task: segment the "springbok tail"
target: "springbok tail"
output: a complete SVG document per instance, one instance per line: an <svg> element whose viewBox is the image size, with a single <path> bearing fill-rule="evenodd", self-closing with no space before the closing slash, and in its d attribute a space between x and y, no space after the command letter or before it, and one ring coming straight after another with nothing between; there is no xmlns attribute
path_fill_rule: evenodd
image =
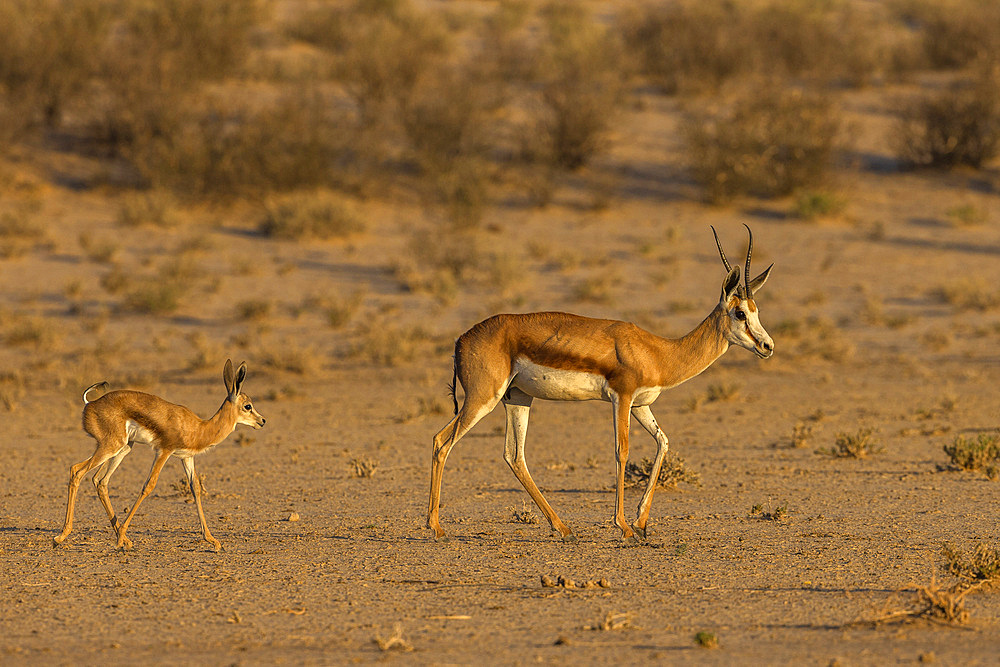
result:
<svg viewBox="0 0 1000 667"><path fill-rule="evenodd" d="M83 393L82 397L85 405L90 402L87 397L89 393L93 390L97 388L101 388L107 390L110 386L107 381L103 381L90 385Z"/></svg>

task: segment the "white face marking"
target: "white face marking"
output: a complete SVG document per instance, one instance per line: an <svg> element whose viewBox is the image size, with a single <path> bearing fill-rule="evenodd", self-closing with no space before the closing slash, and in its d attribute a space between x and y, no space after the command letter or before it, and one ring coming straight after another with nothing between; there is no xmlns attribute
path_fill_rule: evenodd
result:
<svg viewBox="0 0 1000 667"><path fill-rule="evenodd" d="M728 308L729 324L726 336L730 343L744 348L753 352L762 358L770 357L773 352L773 341L760 322L758 309L750 307L747 300L737 299L736 306Z"/></svg>
<svg viewBox="0 0 1000 667"><path fill-rule="evenodd" d="M543 399L576 401L587 400L610 400L611 391L607 385L606 379L600 374L557 369L536 364L523 357L518 357L513 366L511 384L530 396Z"/></svg>

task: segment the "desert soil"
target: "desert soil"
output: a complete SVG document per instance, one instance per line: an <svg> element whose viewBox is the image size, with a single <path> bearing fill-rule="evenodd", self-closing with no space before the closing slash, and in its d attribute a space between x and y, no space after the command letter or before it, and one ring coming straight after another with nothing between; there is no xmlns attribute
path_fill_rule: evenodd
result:
<svg viewBox="0 0 1000 667"><path fill-rule="evenodd" d="M46 236L22 254L0 261L5 405L0 455L0 661L6 664L415 662L420 663L706 663L883 664L936 658L941 664L995 664L1000 646L1000 595L981 591L966 598L969 620L962 629L929 622L872 625L884 611L911 608L918 587L948 580L942 570L941 545L996 544L999 484L979 473L949 471L942 445L997 429L1000 312L988 302L965 309L940 297L949 287L995 294L1000 280L1000 203L997 172L925 174L896 172L882 137L889 118L880 96L848 94L845 110L855 121L852 158L836 175L847 209L832 219L804 221L789 215L789 200L705 207L672 156L677 108L653 95L629 115L606 161L611 205L592 207L587 189L569 181L544 210L504 205L488 213L471 246L450 244L441 221L415 204L363 202L366 230L344 241L273 241L255 233L260 209L236 206L184 209L175 228L124 228L116 222L122 194L62 186L60 155L5 166L3 207L29 206ZM663 335L681 335L715 306L724 274L708 227L714 224L735 258L745 246L743 221L755 229L755 271L776 264L757 302L777 349L767 362L734 348L704 374L665 394L652 406L675 451L702 482L656 493L647 544L622 544L612 523L614 459L609 405L536 402L528 435L527 459L537 483L580 541L568 545L549 535L548 525L515 520L531 503L502 460L504 413L491 414L455 449L445 469L442 520L451 541L435 543L425 525L431 438L450 416L451 345L454 338L481 318L498 311L560 310L632 320ZM224 548L217 554L203 541L179 464L170 462L130 528L135 549L120 553L91 483L81 485L74 531L62 547L51 546L64 518L68 469L93 451L79 423L81 389L100 380L149 391L209 416L225 396L220 374L226 357L249 363L246 390L268 422L260 432L244 427L199 460L209 524ZM132 313L99 284L112 268L85 251L80 236L117 247L116 263L134 277L178 254L199 268L178 310L165 316ZM505 260L509 274L474 276L453 295L407 289L400 275L429 270L413 253L420 242ZM149 448L135 448L110 484L119 512L134 502L153 458ZM882 450L863 460L826 456L837 435L869 428ZM331 327L322 304L358 295L361 303L345 326ZM545 588L540 577L606 581L608 588ZM633 424L632 460L653 455L654 440ZM985 213L985 224L956 224L950 212L964 205ZM792 447L792 431L800 421L813 429L808 441ZM718 648L702 648L693 639L700 631L716 636ZM371 477L355 473L355 459L376 466ZM777 520L750 512L755 505L787 515ZM264 302L253 317L239 303ZM641 489L632 488L626 506L634 509Z"/></svg>

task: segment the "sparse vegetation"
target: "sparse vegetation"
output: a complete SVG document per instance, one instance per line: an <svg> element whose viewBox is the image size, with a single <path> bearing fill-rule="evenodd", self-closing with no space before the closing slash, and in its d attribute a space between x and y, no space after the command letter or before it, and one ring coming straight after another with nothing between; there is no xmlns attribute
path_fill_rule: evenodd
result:
<svg viewBox="0 0 1000 667"><path fill-rule="evenodd" d="M807 448L812 441L814 425L803 421L799 421L794 425L791 440L791 446L794 448Z"/></svg>
<svg viewBox="0 0 1000 667"><path fill-rule="evenodd" d="M379 462L367 456L362 456L351 459L352 473L354 477L363 478L369 478L373 477L378 468Z"/></svg>
<svg viewBox="0 0 1000 667"><path fill-rule="evenodd" d="M770 505L770 501L768 501L766 511L762 503L755 504L751 509L748 517L764 520L782 522L787 521L789 517L787 505L781 505L772 509Z"/></svg>
<svg viewBox="0 0 1000 667"><path fill-rule="evenodd" d="M507 508L511 515L511 521L515 523L528 524L537 524L538 520L534 513L532 508L522 499L521 508L511 507Z"/></svg>
<svg viewBox="0 0 1000 667"><path fill-rule="evenodd" d="M656 488L663 488L676 489L681 482L701 487L701 474L687 468L683 458L672 453L668 452L663 461L656 483ZM628 462L625 471L625 487L646 486L652 472L653 460L644 457L640 463Z"/></svg>
<svg viewBox="0 0 1000 667"><path fill-rule="evenodd" d="M695 635L694 640L697 645L703 648L710 649L714 649L719 647L719 641L715 634L707 631L700 631Z"/></svg>
<svg viewBox="0 0 1000 667"><path fill-rule="evenodd" d="M270 237L295 240L312 238L325 239L336 237L342 237L361 231L364 227L362 220L348 202L332 195L322 196L311 194L300 194L278 201L269 205L260 226L261 232Z"/></svg>
<svg viewBox="0 0 1000 667"><path fill-rule="evenodd" d="M827 191L813 190L803 190L796 195L794 206L794 212L796 216L804 220L811 221L819 218L832 216L840 214L846 207L846 202L841 196Z"/></svg>
<svg viewBox="0 0 1000 667"><path fill-rule="evenodd" d="M966 166L978 169L1000 153L1000 93L997 86L998 76L994 71L987 71L972 81L958 81L946 90L923 97L904 109L895 140L897 153L903 164L912 167L926 167L947 168Z"/></svg>
<svg viewBox="0 0 1000 667"><path fill-rule="evenodd" d="M826 174L840 124L832 109L830 99L820 94L765 83L749 88L726 106L698 109L690 114L683 127L688 158L695 180L702 186L709 202L721 203L738 196L753 195L768 197L786 195L797 189L821 184Z"/></svg>
<svg viewBox="0 0 1000 667"><path fill-rule="evenodd" d="M883 447L873 439L875 429L863 428L854 433L841 432L836 435L835 446L831 448L819 448L816 453L842 458L863 459L882 451Z"/></svg>
<svg viewBox="0 0 1000 667"><path fill-rule="evenodd" d="M991 283L980 277L962 277L950 281L941 285L935 292L936 296L943 302L960 310L988 310L1000 306L1000 290L996 289Z"/></svg>
<svg viewBox="0 0 1000 667"><path fill-rule="evenodd" d="M943 450L949 457L952 465L962 470L983 472L990 480L1000 479L1000 435L981 433L975 439L960 435L952 443L944 445Z"/></svg>

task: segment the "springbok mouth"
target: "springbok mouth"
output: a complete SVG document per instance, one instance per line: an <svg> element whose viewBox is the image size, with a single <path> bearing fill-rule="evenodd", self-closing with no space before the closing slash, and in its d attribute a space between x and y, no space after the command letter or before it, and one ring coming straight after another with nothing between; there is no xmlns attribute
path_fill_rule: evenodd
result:
<svg viewBox="0 0 1000 667"><path fill-rule="evenodd" d="M773 354L773 350L766 353L764 353L757 349L753 350L757 356L762 359L766 359L770 358Z"/></svg>

